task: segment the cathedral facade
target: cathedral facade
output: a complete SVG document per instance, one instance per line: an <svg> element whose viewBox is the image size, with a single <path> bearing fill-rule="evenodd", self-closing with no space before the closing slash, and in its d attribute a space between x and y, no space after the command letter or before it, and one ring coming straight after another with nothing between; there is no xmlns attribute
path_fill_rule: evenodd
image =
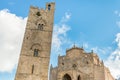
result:
<svg viewBox="0 0 120 80"><path fill-rule="evenodd" d="M51 47L52 37L53 27L54 17L55 3L51 2L46 4L46 9L39 8L31 6L26 27L26 31L25 32L22 46L20 56L18 65L16 73L15 80L48 80L48 74L49 72L49 80L114 80L114 79L110 73L109 69L105 67L103 62L99 60L98 56L92 51L93 52L87 53L85 52L83 48L81 48L74 46L66 51L66 56L59 56L58 59L58 66L54 68L51 65L50 69L50 73L49 70L49 66Z"/></svg>
<svg viewBox="0 0 120 80"><path fill-rule="evenodd" d="M110 73L109 69L106 67L104 65L103 61L100 61L98 56L92 51L89 53L85 52L83 48L76 47L75 45L70 49L66 50L66 55L64 56L58 56L58 66L53 68L51 64L50 71L50 80L114 80L114 79Z"/></svg>

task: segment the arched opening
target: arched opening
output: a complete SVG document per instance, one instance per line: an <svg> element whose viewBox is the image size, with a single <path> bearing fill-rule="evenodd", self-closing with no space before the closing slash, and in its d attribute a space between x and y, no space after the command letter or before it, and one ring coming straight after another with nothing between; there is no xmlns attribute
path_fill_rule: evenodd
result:
<svg viewBox="0 0 120 80"><path fill-rule="evenodd" d="M70 76L67 74L64 75L62 80L72 80Z"/></svg>
<svg viewBox="0 0 120 80"><path fill-rule="evenodd" d="M48 6L48 10L50 10L51 9L51 5L49 4Z"/></svg>
<svg viewBox="0 0 120 80"><path fill-rule="evenodd" d="M81 80L80 74L77 79L77 80Z"/></svg>

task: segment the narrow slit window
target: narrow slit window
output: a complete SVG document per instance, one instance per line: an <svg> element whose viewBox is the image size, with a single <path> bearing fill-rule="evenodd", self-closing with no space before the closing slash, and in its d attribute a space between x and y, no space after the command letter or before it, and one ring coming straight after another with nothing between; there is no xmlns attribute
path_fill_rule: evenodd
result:
<svg viewBox="0 0 120 80"><path fill-rule="evenodd" d="M38 49L34 49L34 56L37 57L38 55Z"/></svg>
<svg viewBox="0 0 120 80"><path fill-rule="evenodd" d="M34 72L34 65L32 65L32 75Z"/></svg>

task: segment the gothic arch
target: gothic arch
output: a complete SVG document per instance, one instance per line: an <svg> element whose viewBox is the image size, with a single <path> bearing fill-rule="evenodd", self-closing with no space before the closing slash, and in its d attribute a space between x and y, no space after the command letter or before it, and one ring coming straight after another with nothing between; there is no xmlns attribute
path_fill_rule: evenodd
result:
<svg viewBox="0 0 120 80"><path fill-rule="evenodd" d="M34 50L36 49L40 51L41 49L42 51L42 48L40 44L36 43L37 44L33 44L31 47L31 50L35 51Z"/></svg>
<svg viewBox="0 0 120 80"><path fill-rule="evenodd" d="M69 74L66 74L64 75L62 80L72 80Z"/></svg>
<svg viewBox="0 0 120 80"><path fill-rule="evenodd" d="M78 74L77 80L81 80L80 74L79 76Z"/></svg>

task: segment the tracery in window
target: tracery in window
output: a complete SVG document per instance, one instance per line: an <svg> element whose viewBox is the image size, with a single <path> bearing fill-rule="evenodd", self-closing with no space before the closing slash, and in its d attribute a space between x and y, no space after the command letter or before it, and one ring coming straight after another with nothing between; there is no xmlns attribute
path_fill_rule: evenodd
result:
<svg viewBox="0 0 120 80"><path fill-rule="evenodd" d="M38 28L39 30L43 30L43 24L38 24Z"/></svg>

